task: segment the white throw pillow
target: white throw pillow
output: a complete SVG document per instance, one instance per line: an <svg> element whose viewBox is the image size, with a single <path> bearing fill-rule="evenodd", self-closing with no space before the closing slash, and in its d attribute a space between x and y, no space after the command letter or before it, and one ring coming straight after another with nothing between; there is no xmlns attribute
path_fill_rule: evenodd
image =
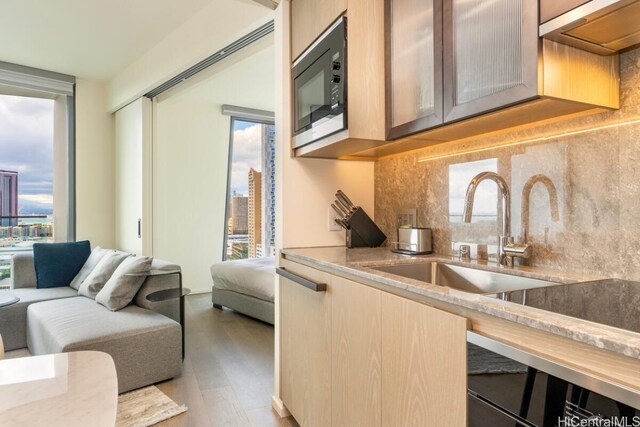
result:
<svg viewBox="0 0 640 427"><path fill-rule="evenodd" d="M96 266L89 275L83 282L78 290L78 294L94 299L99 292L107 282L118 267L130 254L113 251L103 256Z"/></svg>
<svg viewBox="0 0 640 427"><path fill-rule="evenodd" d="M147 276L126 276L129 274L144 273L150 271L153 257L131 256L123 261L114 272L109 280L95 297L96 301L112 311L117 311L127 306L133 299L145 280Z"/></svg>
<svg viewBox="0 0 640 427"><path fill-rule="evenodd" d="M77 290L79 289L82 283L89 275L98 264L103 257L110 252L113 252L113 250L104 249L98 246L92 250L92 251L89 257L82 267L81 269L72 281L69 286Z"/></svg>

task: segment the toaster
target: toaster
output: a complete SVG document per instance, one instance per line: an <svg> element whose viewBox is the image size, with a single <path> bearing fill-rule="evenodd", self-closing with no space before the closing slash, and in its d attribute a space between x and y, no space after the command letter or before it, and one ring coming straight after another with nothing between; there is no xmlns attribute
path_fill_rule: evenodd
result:
<svg viewBox="0 0 640 427"><path fill-rule="evenodd" d="M393 242L395 245L391 252L403 254L414 255L430 254L433 253L432 238L432 231L430 228L408 227L400 227L398 230L398 237L397 242Z"/></svg>

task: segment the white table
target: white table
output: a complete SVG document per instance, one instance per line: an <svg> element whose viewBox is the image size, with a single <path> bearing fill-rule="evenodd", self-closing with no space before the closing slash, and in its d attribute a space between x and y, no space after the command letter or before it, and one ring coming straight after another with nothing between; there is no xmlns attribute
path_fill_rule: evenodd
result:
<svg viewBox="0 0 640 427"><path fill-rule="evenodd" d="M102 352L89 351L67 353L0 360L0 426L114 426L117 412L117 377L114 363L110 355Z"/></svg>

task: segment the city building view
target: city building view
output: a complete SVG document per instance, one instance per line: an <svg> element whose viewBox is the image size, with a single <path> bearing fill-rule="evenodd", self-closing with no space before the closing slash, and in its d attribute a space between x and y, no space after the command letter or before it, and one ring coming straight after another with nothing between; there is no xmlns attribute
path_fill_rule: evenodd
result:
<svg viewBox="0 0 640 427"><path fill-rule="evenodd" d="M248 257L251 258L262 256L262 213L261 209L262 189L261 173L251 168L249 174L248 219Z"/></svg>
<svg viewBox="0 0 640 427"><path fill-rule="evenodd" d="M9 286L11 257L13 253L30 249L34 242L53 242L53 100L15 96L0 95L0 281L0 290Z"/></svg>
<svg viewBox="0 0 640 427"><path fill-rule="evenodd" d="M275 129L273 125L236 120L234 124L233 151L231 166L231 176L228 208L226 260L252 258L273 255L275 251Z"/></svg>

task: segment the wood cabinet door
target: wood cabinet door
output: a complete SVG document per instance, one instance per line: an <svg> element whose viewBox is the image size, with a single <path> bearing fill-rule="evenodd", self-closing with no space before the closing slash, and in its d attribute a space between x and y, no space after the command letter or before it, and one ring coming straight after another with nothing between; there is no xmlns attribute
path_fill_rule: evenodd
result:
<svg viewBox="0 0 640 427"><path fill-rule="evenodd" d="M443 28L444 50L444 119L445 123L459 120L534 98L538 95L538 57L540 40L538 36L538 2L527 0L497 0L489 2L485 0L443 0L444 20Z"/></svg>
<svg viewBox="0 0 640 427"><path fill-rule="evenodd" d="M280 321L281 393L284 404L301 426L310 427L326 427L331 425L331 300L329 284L326 292L316 292L294 281L281 276L279 280L280 284ZM286 262L287 270L297 276L318 283L327 283L329 276L310 268Z"/></svg>
<svg viewBox="0 0 640 427"><path fill-rule="evenodd" d="M347 0L292 0L291 5L291 57L293 61L322 34L347 8Z"/></svg>
<svg viewBox="0 0 640 427"><path fill-rule="evenodd" d="M435 426L466 427L467 390L466 377L466 341L467 319L397 296L386 294L382 301L382 426Z"/></svg>
<svg viewBox="0 0 640 427"><path fill-rule="evenodd" d="M337 427L381 427L381 407L382 401L381 378L381 291L352 281L334 276L332 280L332 385L332 426Z"/></svg>
<svg viewBox="0 0 640 427"><path fill-rule="evenodd" d="M442 0L385 0L385 21L387 113L387 139L394 139L418 132L443 123L442 38Z"/></svg>

